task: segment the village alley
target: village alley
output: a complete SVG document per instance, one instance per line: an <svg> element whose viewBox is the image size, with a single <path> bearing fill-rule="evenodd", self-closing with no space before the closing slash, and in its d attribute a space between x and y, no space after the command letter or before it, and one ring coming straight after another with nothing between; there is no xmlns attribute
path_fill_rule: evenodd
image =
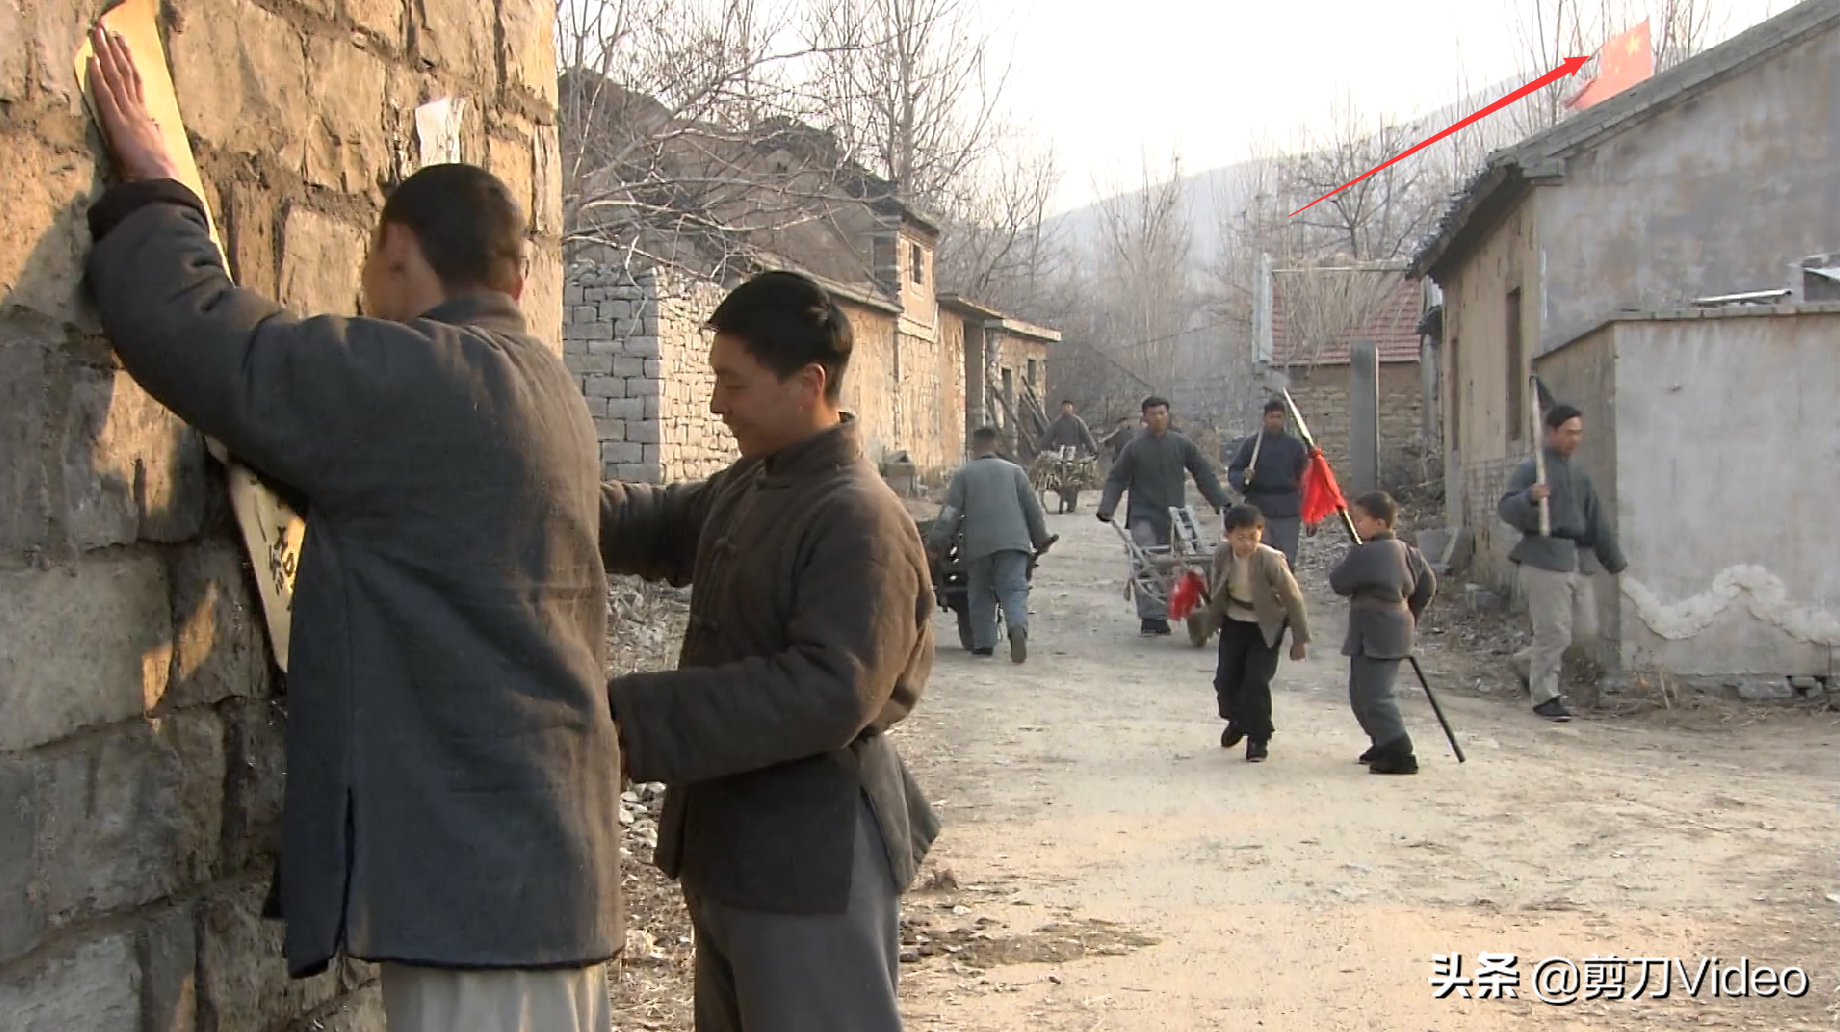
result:
<svg viewBox="0 0 1840 1032"><path fill-rule="evenodd" d="M1458 765L1416 685L1401 700L1424 767L1417 778L1373 777L1353 760L1366 744L1346 706L1342 606L1328 594L1321 570L1343 545L1330 529L1305 544L1302 565L1318 639L1306 663L1282 665L1274 689L1277 732L1264 765L1219 747L1211 685L1213 650L1194 650L1183 638L1142 640L1122 591L1125 558L1112 530L1083 513L1049 519L1062 539L1035 574L1030 662L975 660L957 647L950 614L940 614L938 662L923 705L898 735L947 825L917 891L906 900L908 957L902 986L911 1030L1374 1030L1834 1028L1836 1011L1836 773L1840 727L1833 713L1731 705L1698 724L1584 715L1567 726L1534 719L1519 698L1455 689L1440 694L1469 760ZM1799 998L1689 994L1671 960L1693 977L1709 957L1713 966L1799 967L1811 982ZM1514 999L1492 998L1467 984L1436 998L1433 955L1461 955L1460 976L1474 976L1480 953L1514 954L1519 977ZM1583 979L1567 1007L1539 1002L1534 969L1548 957L1569 958ZM1668 998L1655 1000L1659 973L1637 988L1638 965L1613 965L1627 1000L1606 991L1608 958L1670 958ZM1427 672L1450 683L1463 656L1426 651ZM1564 989L1563 964L1548 971L1548 994Z"/></svg>

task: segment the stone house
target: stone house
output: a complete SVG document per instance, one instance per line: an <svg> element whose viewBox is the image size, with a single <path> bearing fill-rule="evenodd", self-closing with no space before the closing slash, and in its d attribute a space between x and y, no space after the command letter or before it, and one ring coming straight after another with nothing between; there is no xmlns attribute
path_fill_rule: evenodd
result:
<svg viewBox="0 0 1840 1032"><path fill-rule="evenodd" d="M1688 306L1697 299L1775 288L1787 296L1801 292L1800 258L1840 249L1840 152L1834 151L1831 92L1807 84L1826 82L1840 52L1840 0L1809 0L1491 157L1412 261L1407 275L1434 280L1442 295L1437 345L1448 524L1472 532L1476 545L1472 576L1501 587L1513 582L1505 556L1515 536L1493 515L1506 472L1532 452L1534 417L1529 376L1540 356L1578 338L1619 311L1664 311ZM1751 519L1749 535L1762 542L1777 536ZM1777 383L1796 378L1785 367Z"/></svg>
<svg viewBox="0 0 1840 1032"><path fill-rule="evenodd" d="M982 362L983 333L1001 341L1048 339L1053 332L988 314L965 315L936 296L934 255L941 229L933 219L900 199L894 186L856 165L821 131L788 120L754 142L736 143L723 133L685 124L663 135L648 168L625 170L635 176L676 169L693 181L708 181L719 171L751 188L696 200L709 208L705 222L727 227L693 236L647 230L637 249L648 257L631 263L607 251L585 251L570 265L565 336L567 356L601 425L603 461L609 477L656 482L703 475L734 459L733 441L709 411L704 323L725 290L755 273L771 269L797 270L817 280L849 316L856 345L843 387L844 407L858 416L868 457L925 482L940 482L963 458L967 417L967 324L976 323L975 360ZM598 105L639 118L659 118L654 103L593 83ZM800 209L769 228L740 229L760 207L763 192ZM1038 385L1045 376L1045 353L1018 358L1015 370L1031 369ZM582 81L569 81L563 91L587 91ZM981 389L984 365L978 365L973 390Z"/></svg>
<svg viewBox="0 0 1840 1032"><path fill-rule="evenodd" d="M1271 278L1272 369L1281 373L1323 453L1337 471L1352 471L1350 440L1351 347L1356 340L1372 340L1377 355L1378 477L1381 488L1398 489L1425 481L1424 384L1419 328L1424 306L1424 285L1405 277L1397 264L1312 272L1310 290L1331 290L1340 298L1359 298L1364 314L1337 328L1329 339L1313 340L1297 316L1310 299L1299 278L1278 274ZM1322 281L1329 276L1357 282L1346 290L1336 290Z"/></svg>
<svg viewBox="0 0 1840 1032"><path fill-rule="evenodd" d="M0 167L9 191L0 230L0 800L0 1025L23 1032L383 1029L374 969L352 962L305 981L289 981L280 952L280 925L258 919L278 843L287 706L243 547L227 514L223 470L208 460L200 435L154 402L118 367L79 289L88 240L83 214L104 180L71 66L77 43L101 5L58 0L0 1ZM360 3L165 0L163 27L174 84L236 280L305 312L354 313L360 265L385 184L407 174L437 149L418 133L417 108L445 97L466 101L457 152L504 177L533 218L526 308L539 335L556 341L563 282L552 4L547 0L370 0Z"/></svg>
<svg viewBox="0 0 1840 1032"><path fill-rule="evenodd" d="M962 426L955 428L961 453L970 434L983 425L993 426L1003 433L1004 445L1010 455L1025 458L1034 454L1034 439L1040 435L1044 423L1057 416L1059 399L1045 397L1049 344L1060 341L1060 333L1012 317L958 295L943 295L938 300L947 341L958 341L956 350L963 353L959 378L963 399Z"/></svg>
<svg viewBox="0 0 1840 1032"><path fill-rule="evenodd" d="M1588 436L1579 458L1614 516L1631 567L1616 580L1618 591L1599 590L1602 663L1625 670L1657 669L1747 689L1761 685L1786 694L1788 680L1840 676L1840 538L1832 532L1832 515L1840 505L1840 422L1830 416L1840 388L1840 302L1621 313L1534 359L1534 368L1554 394L1582 410Z"/></svg>

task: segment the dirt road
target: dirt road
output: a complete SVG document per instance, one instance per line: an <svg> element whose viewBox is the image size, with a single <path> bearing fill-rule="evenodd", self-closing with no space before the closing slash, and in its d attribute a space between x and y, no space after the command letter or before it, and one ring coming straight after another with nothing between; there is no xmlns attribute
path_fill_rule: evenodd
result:
<svg viewBox="0 0 1840 1032"><path fill-rule="evenodd" d="M919 713L897 733L948 825L928 867L933 886L909 898L911 951L903 986L912 1030L1294 1030L1836 1028L1840 729L1832 712L1743 709L1672 727L1641 719L1539 722L1517 701L1459 689L1441 695L1470 760L1458 766L1416 687L1403 700L1424 770L1415 778L1374 777L1352 761L1366 744L1346 706L1342 611L1320 580L1331 534L1305 543L1304 573L1319 642L1307 662L1280 666L1270 762L1254 766L1219 746L1211 687L1213 655L1175 639L1141 640L1123 590L1122 552L1111 531L1083 512L1050 520L1062 538L1035 578L1033 653L1026 666L968 656L942 614L936 672ZM1652 969L1641 1001L1600 999L1553 1007L1533 998L1533 966L1546 957L1584 958L1678 957L1691 978L1704 958L1803 969L1814 983L1800 999L1717 996L1703 980L1692 998L1674 970L1668 999L1652 999L1660 975ZM1479 952L1517 955L1518 999L1433 998L1433 954L1461 954L1461 975L1473 976ZM1462 655L1427 653L1433 683L1474 683ZM1612 966L1635 991L1637 967Z"/></svg>

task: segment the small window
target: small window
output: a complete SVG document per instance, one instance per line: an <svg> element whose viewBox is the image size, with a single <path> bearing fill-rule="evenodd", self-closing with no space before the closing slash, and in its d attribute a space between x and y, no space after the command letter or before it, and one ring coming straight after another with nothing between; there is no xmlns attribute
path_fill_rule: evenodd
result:
<svg viewBox="0 0 1840 1032"><path fill-rule="evenodd" d="M917 284L925 283L924 252L920 244L910 244L910 269L912 281Z"/></svg>

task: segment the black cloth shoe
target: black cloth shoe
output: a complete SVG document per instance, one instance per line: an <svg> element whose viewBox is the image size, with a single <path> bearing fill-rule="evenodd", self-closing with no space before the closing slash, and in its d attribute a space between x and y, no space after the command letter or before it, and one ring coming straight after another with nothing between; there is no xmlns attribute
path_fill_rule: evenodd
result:
<svg viewBox="0 0 1840 1032"><path fill-rule="evenodd" d="M1160 636L1168 636L1172 634L1172 629L1168 620L1164 619L1143 620L1143 633L1147 635Z"/></svg>
<svg viewBox="0 0 1840 1032"><path fill-rule="evenodd" d="M1369 765L1370 773L1389 775L1416 775L1419 769L1409 736L1402 736L1398 739L1379 748L1378 754Z"/></svg>
<svg viewBox="0 0 1840 1032"><path fill-rule="evenodd" d="M1245 758L1248 763L1258 763L1266 760L1268 753L1267 742L1258 740L1247 740Z"/></svg>
<svg viewBox="0 0 1840 1032"><path fill-rule="evenodd" d="M994 648L990 647L974 648L970 652L974 657L987 658L994 656Z"/></svg>
<svg viewBox="0 0 1840 1032"><path fill-rule="evenodd" d="M1027 631L1013 630L1009 634L1010 650L1010 657L1014 664L1023 664L1027 658Z"/></svg>
<svg viewBox="0 0 1840 1032"><path fill-rule="evenodd" d="M1571 719L1571 715L1559 698L1553 698L1532 708L1532 713L1554 722L1566 722Z"/></svg>
<svg viewBox="0 0 1840 1032"><path fill-rule="evenodd" d="M1379 746L1370 746L1370 748L1363 752L1358 758L1356 762L1362 764L1370 764L1376 759L1380 752Z"/></svg>
<svg viewBox="0 0 1840 1032"><path fill-rule="evenodd" d="M1222 732L1220 739L1220 744L1222 748L1230 749L1238 745L1245 737L1244 732L1229 722Z"/></svg>

